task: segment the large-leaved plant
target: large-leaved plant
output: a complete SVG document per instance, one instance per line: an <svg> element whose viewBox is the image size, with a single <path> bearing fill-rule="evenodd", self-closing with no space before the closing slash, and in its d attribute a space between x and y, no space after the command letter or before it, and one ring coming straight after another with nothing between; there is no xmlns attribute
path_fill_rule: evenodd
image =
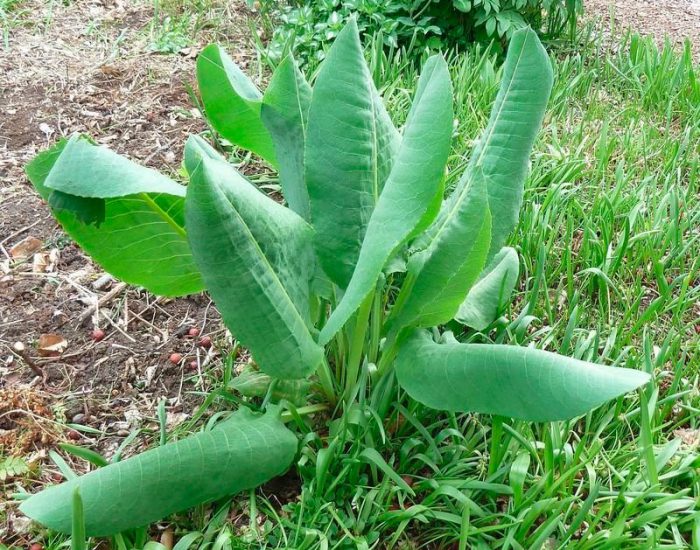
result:
<svg viewBox="0 0 700 550"><path fill-rule="evenodd" d="M250 350L271 396L305 378L312 384L308 402L333 404L341 420L358 399L369 397L380 420L403 392L422 404L439 410L483 413L534 421L570 419L644 384L649 375L634 370L601 366L529 347L461 342L442 326L454 320L474 330L488 332L518 280L518 255L505 245L518 220L530 152L544 115L552 83L551 64L534 31L520 30L513 35L491 117L456 188L445 198L444 184L453 131L453 95L447 63L438 55L425 62L403 130L399 131L388 114L368 70L354 21L339 34L311 87L290 56L278 66L265 93L260 92L219 46L211 45L200 54L196 72L207 117L221 137L255 153L277 169L286 206L265 195L201 137L192 136L185 145L184 163L189 179L187 187L76 136L39 155L27 168L30 178L65 229L106 271L160 295L178 296L208 290L235 339ZM297 451L297 438L282 422L276 405L261 414L241 409L213 429L152 450L42 491L22 504L22 511L53 529L71 531L72 495L80 488L87 535L108 535L156 520L177 511L259 485L290 467Z"/></svg>

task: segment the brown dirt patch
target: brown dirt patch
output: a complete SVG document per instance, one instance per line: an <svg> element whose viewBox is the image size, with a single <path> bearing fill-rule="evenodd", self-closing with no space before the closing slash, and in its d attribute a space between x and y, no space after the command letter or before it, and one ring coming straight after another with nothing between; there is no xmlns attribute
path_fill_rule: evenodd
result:
<svg viewBox="0 0 700 550"><path fill-rule="evenodd" d="M0 49L0 455L31 455L38 466L35 479L13 480L13 491L53 480L58 471L45 456L61 440L90 447L110 456L131 431L157 429L155 407L165 397L169 424L174 426L189 415L211 384L206 367L218 368L218 348L226 348L230 339L207 295L172 300L157 298L140 289L119 286L66 237L24 175L23 167L35 154L62 137L81 131L129 158L171 174L178 172L186 137L207 127L190 100L187 87L194 84L195 54L212 39L236 44L228 49L243 67L255 58L246 20L249 16L243 1L224 3L216 31L199 32L180 54L160 55L149 52L149 25L153 17L152 4L115 0L78 0L63 2L22 1L21 24L9 30L9 48ZM30 542L29 525L14 513L14 505L3 503L0 507L0 542L22 545ZM41 240L40 256L50 265L44 272L33 267L34 257L19 261L10 257L10 248L29 235ZM40 334L57 333L69 343L60 357L39 357L37 346ZM211 337L217 345L210 352L186 334L192 326ZM84 315L95 302L109 295L96 314ZM96 326L105 331L105 338L97 343L91 336ZM178 365L168 360L173 351L183 355ZM68 460L78 471L87 469L84 462ZM28 367L27 360L41 371L41 377ZM18 341L25 346L21 353L14 348ZM144 443L138 438L129 453Z"/></svg>

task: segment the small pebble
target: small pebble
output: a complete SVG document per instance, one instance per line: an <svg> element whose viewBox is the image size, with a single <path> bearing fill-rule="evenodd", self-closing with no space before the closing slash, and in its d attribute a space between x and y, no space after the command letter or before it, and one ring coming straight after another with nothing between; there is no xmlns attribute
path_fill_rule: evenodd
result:
<svg viewBox="0 0 700 550"><path fill-rule="evenodd" d="M74 430L70 430L67 435L68 435L68 438L75 441L79 440L81 437L80 433L78 431Z"/></svg>
<svg viewBox="0 0 700 550"><path fill-rule="evenodd" d="M210 348L212 344L212 342L211 337L207 336L203 336L199 341L199 346L205 348Z"/></svg>
<svg viewBox="0 0 700 550"><path fill-rule="evenodd" d="M127 430L123 429L119 430L118 429L117 435L120 437L126 437L131 433Z"/></svg>
<svg viewBox="0 0 700 550"><path fill-rule="evenodd" d="M79 413L75 415L74 415L72 419L72 422L78 424L83 424L85 420L85 416L83 413Z"/></svg>

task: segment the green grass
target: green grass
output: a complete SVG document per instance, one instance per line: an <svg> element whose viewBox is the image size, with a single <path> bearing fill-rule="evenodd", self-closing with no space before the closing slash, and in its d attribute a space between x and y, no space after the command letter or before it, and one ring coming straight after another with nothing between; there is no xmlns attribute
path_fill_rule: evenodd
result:
<svg viewBox="0 0 700 550"><path fill-rule="evenodd" d="M411 401L398 389L386 423L376 421L376 405L361 396L345 423L335 423L328 434L309 415L286 415L303 437L298 467L301 480L290 479L291 500L275 481L263 489L171 518L178 549L295 548L299 550L334 548L578 548L700 548L699 454L679 437L700 436L698 380L700 329L700 85L688 51L677 54L630 35L621 39L614 53L600 49L584 35L575 51L556 53L555 84L545 124L533 157L520 224L512 240L521 255L522 273L515 301L485 334L456 332L457 339L532 345L589 360L653 371L655 380L638 395L628 395L573 421L533 424L483 416L439 414ZM457 110L451 174L460 174L473 141L484 125L500 79L496 62L488 53L474 51L450 60ZM397 122L404 119L418 72L399 54L373 54L372 68ZM226 389L233 375L231 360L206 373L208 390L200 411L170 439L202 424L202 419L235 406L243 398ZM114 548L142 548L147 540L144 532L123 535ZM46 548L60 548L62 538L46 539ZM359 385L367 384L366 372L361 374Z"/></svg>
<svg viewBox="0 0 700 550"><path fill-rule="evenodd" d="M148 0L153 5L154 14L144 30L148 38L148 50L164 54L175 54L186 48L200 44L204 39L212 41L220 40L242 34L236 29L248 25L241 13L243 8L240 3L220 0ZM247 29L243 32L247 34Z"/></svg>
<svg viewBox="0 0 700 550"><path fill-rule="evenodd" d="M0 31L2 34L2 39L3 49L8 50L10 45L10 34L12 29L23 24L23 17L29 11L22 6L22 0L0 0Z"/></svg>

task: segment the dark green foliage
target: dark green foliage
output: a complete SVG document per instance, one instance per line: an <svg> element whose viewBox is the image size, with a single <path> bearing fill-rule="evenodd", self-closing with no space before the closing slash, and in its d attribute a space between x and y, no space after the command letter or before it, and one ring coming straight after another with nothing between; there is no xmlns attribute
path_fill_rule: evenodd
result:
<svg viewBox="0 0 700 550"><path fill-rule="evenodd" d="M350 17L356 15L360 32L366 35L379 35L386 46L393 47L413 45L412 51L418 53L426 50L462 49L475 42L488 44L493 41L500 50L506 45L515 30L529 25L546 39L558 37L568 30L573 30L582 7L582 0L320 0L293 0L286 2L263 0L263 10L274 18L276 26L267 52L273 60L281 59L290 48L303 61L312 60L319 61L325 57L325 46L333 41Z"/></svg>

